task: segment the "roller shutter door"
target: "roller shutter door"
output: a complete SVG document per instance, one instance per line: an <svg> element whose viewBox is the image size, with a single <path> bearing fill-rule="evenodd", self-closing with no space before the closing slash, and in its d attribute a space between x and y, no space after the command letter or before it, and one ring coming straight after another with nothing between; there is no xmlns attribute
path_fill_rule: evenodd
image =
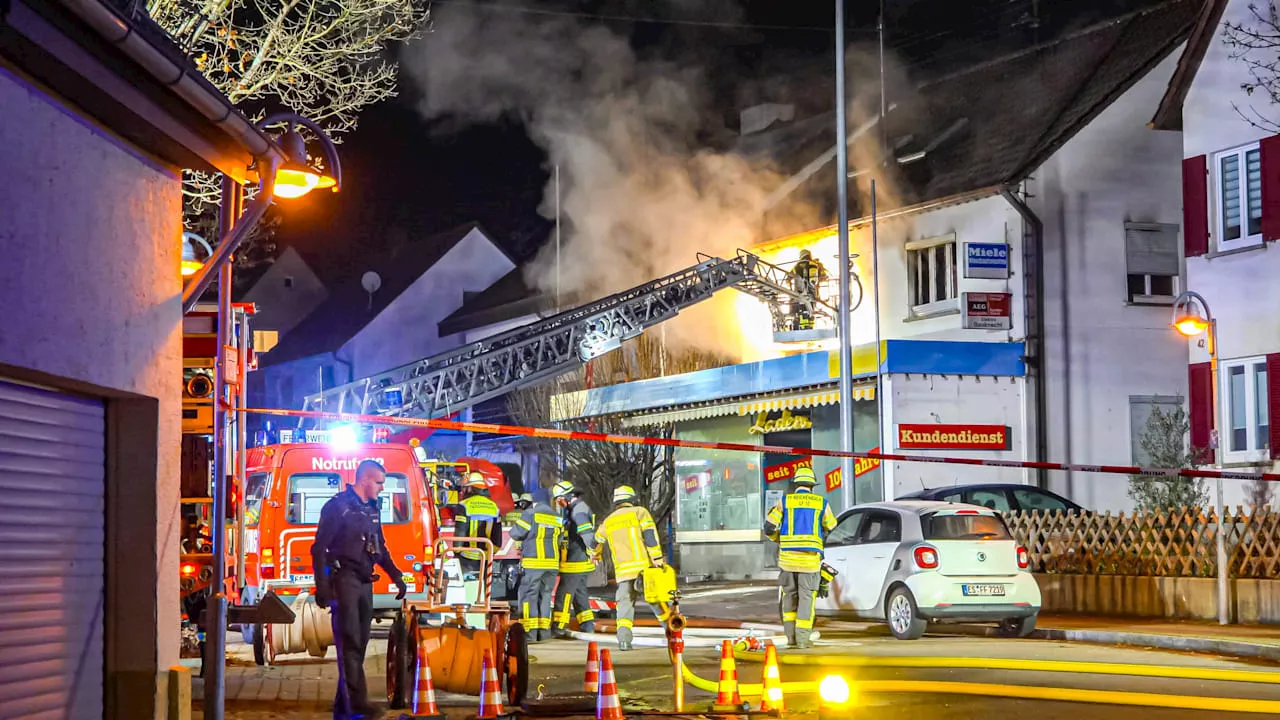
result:
<svg viewBox="0 0 1280 720"><path fill-rule="evenodd" d="M103 662L105 462L105 421L103 403L0 380L0 719L32 718L87 719L103 717Z"/></svg>

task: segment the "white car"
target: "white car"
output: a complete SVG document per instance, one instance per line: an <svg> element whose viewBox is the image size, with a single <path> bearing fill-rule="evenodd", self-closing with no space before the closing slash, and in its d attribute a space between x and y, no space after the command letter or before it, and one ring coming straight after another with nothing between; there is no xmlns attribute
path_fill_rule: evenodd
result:
<svg viewBox="0 0 1280 720"><path fill-rule="evenodd" d="M832 581L827 596L817 599L818 615L884 620L898 639L921 638L929 622L997 622L1002 636L1025 637L1034 631L1042 600L1038 585L1028 570L1028 551L1018 545L999 514L985 507L955 503L905 500L856 506L839 516L837 527L826 538L825 562L839 573Z"/></svg>

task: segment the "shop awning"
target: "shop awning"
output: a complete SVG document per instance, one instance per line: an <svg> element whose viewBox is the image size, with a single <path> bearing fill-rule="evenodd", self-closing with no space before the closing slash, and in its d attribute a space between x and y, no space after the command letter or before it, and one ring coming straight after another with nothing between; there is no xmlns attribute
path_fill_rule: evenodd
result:
<svg viewBox="0 0 1280 720"><path fill-rule="evenodd" d="M657 413L622 418L622 424L626 427L646 427L731 415L745 416L763 412L804 409L839 403L839 391L835 388L824 388L792 393L742 398L729 402L709 404L693 407L680 407ZM853 387L853 399L859 401L875 400L875 382L865 383Z"/></svg>
<svg viewBox="0 0 1280 720"><path fill-rule="evenodd" d="M743 416L766 412L803 409L836 404L839 400L839 390L835 389L812 393L795 394L778 397L758 399L738 404L737 415ZM852 398L856 401L875 399L875 388L874 383L852 387Z"/></svg>

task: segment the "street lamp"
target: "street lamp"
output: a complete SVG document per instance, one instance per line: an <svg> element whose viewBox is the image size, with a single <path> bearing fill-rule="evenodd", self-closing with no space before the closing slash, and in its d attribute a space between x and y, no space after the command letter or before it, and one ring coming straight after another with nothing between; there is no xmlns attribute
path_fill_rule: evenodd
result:
<svg viewBox="0 0 1280 720"><path fill-rule="evenodd" d="M321 128L312 121L293 114L277 114L265 118L256 125L262 128L287 122L286 130L276 141L288 160L276 170L274 193L276 197L287 199L297 199L316 189L331 189L337 193L341 182L340 166L335 146ZM322 170L309 165L304 140L296 129L298 125L308 127L318 139L324 152L326 170L330 168L334 175L328 175Z"/></svg>
<svg viewBox="0 0 1280 720"><path fill-rule="evenodd" d="M181 266L181 276L189 277L195 274L213 254L212 248L200 235L190 232L183 232L183 240ZM204 249L204 259L197 259L196 248L197 244Z"/></svg>
<svg viewBox="0 0 1280 720"><path fill-rule="evenodd" d="M1220 426L1218 348L1216 321L1205 298L1197 292L1184 291L1175 300L1172 311L1171 326L1188 339L1206 333L1206 348L1210 356L1211 386L1210 400L1213 411L1213 428L1210 441L1214 451L1215 468L1222 469L1222 448L1218 437ZM1227 559L1223 526L1224 500L1223 479L1219 477L1215 479L1216 493L1216 538L1218 613L1220 625L1229 624L1227 604Z"/></svg>

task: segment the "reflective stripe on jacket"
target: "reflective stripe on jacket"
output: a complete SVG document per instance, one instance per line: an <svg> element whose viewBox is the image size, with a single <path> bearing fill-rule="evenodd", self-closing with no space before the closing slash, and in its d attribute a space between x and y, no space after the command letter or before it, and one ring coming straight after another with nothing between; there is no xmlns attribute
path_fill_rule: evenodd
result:
<svg viewBox="0 0 1280 720"><path fill-rule="evenodd" d="M624 505L613 512L600 526L597 533L598 540L609 547L617 581L621 582L637 578L644 569L653 565L664 557L658 542L657 528L651 515L646 509L638 506Z"/></svg>
<svg viewBox="0 0 1280 720"><path fill-rule="evenodd" d="M460 511L459 515L455 515L455 537L492 538L500 514L498 506L490 498L477 494L473 494L464 499L459 505ZM459 550L458 554L467 559L478 561L483 558L484 552L481 548Z"/></svg>
<svg viewBox="0 0 1280 720"><path fill-rule="evenodd" d="M836 526L836 518L825 498L804 487L784 497L781 503L771 509L766 518L766 535L779 543L779 566L782 570L794 572L815 572L820 569L823 555L824 536Z"/></svg>
<svg viewBox="0 0 1280 720"><path fill-rule="evenodd" d="M587 503L580 498L576 498L565 510L565 547L559 568L561 573L578 574L592 572L596 566L590 555L597 545L595 534L595 517Z"/></svg>
<svg viewBox="0 0 1280 720"><path fill-rule="evenodd" d="M519 541L523 567L531 569L550 570L557 570L559 565L561 536L563 532L563 521L545 502L540 502L523 512L510 531L510 537L514 540Z"/></svg>

